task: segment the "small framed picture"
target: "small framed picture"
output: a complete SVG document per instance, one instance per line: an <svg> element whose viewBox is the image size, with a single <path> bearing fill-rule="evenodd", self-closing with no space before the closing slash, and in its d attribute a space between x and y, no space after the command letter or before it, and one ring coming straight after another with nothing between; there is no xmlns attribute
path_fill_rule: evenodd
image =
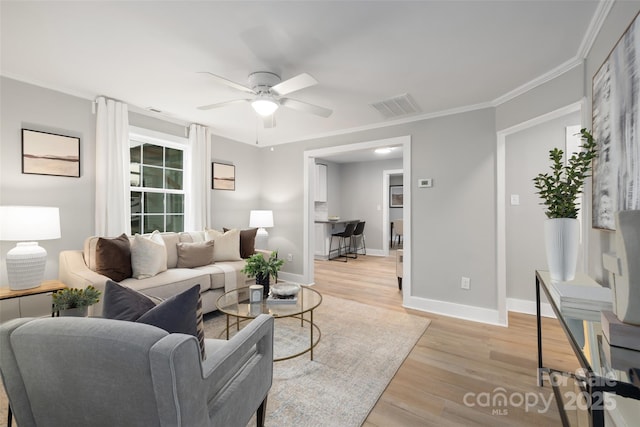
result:
<svg viewBox="0 0 640 427"><path fill-rule="evenodd" d="M389 187L390 191L389 198L389 208L403 208L403 185L393 185Z"/></svg>
<svg viewBox="0 0 640 427"><path fill-rule="evenodd" d="M27 174L48 175L72 177L80 177L80 138L49 133L25 129L22 129L22 173Z"/></svg>
<svg viewBox="0 0 640 427"><path fill-rule="evenodd" d="M235 191L235 166L227 164L212 162L212 189L227 190Z"/></svg>

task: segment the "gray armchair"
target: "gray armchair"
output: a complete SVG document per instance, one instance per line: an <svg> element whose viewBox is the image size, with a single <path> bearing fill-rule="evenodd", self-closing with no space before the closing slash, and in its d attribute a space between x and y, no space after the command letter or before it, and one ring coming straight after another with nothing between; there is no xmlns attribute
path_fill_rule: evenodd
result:
<svg viewBox="0 0 640 427"><path fill-rule="evenodd" d="M16 319L0 326L0 370L13 413L20 427L75 426L109 427L126 426L198 426L245 427L257 410L258 425L264 425L267 395L272 383L273 361L273 317L261 314L230 340L205 340L207 358L201 362L198 340L191 335L172 334L150 325L106 319L65 317L30 319Z"/></svg>

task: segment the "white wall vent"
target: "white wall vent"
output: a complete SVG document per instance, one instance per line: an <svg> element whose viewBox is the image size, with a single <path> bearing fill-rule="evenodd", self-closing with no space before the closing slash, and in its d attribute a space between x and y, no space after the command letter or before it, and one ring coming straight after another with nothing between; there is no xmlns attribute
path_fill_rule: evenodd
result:
<svg viewBox="0 0 640 427"><path fill-rule="evenodd" d="M421 112L421 110L409 94L405 93L391 98L370 104L375 109L386 119L401 117Z"/></svg>

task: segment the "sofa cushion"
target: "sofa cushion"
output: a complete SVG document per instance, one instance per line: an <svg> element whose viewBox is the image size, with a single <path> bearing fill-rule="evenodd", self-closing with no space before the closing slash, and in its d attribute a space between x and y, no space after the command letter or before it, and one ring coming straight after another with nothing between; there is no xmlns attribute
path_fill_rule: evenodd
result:
<svg viewBox="0 0 640 427"><path fill-rule="evenodd" d="M189 268L202 266L212 264L214 261L214 241L206 241L208 242L188 243L183 243L181 242L177 244L177 251L178 255L177 268Z"/></svg>
<svg viewBox="0 0 640 427"><path fill-rule="evenodd" d="M204 332L202 306L199 284L194 286L155 305L152 300L142 294L111 281L107 281L105 289L105 297L103 315L106 318L149 324L165 330L170 333L179 333L193 335L198 339L202 358L205 359ZM128 303L138 309L129 311L123 306Z"/></svg>
<svg viewBox="0 0 640 427"><path fill-rule="evenodd" d="M193 243L202 242L206 241L205 235L205 231L193 231L191 232L180 232L179 235L180 242Z"/></svg>
<svg viewBox="0 0 640 427"><path fill-rule="evenodd" d="M163 271L167 270L167 254L164 241L158 231L155 231L148 237L137 234L135 235L131 244L131 264L133 272L132 276L137 279L142 279L152 277Z"/></svg>
<svg viewBox="0 0 640 427"><path fill-rule="evenodd" d="M98 238L96 242L95 251L95 271L116 281L121 281L132 276L131 251L130 242L125 233L116 238Z"/></svg>
<svg viewBox="0 0 640 427"><path fill-rule="evenodd" d="M248 258L255 253L255 241L258 228L252 228L250 229L240 230L240 256L244 259ZM226 232L231 229L223 228L223 231Z"/></svg>
<svg viewBox="0 0 640 427"><path fill-rule="evenodd" d="M246 284L247 278L245 274L241 272L247 262L243 261L222 262L194 268L194 270L202 273L206 273L210 278L211 282L211 289L224 289L227 280L235 280L235 283L228 283L227 285L233 289L234 287ZM231 270L234 274L225 273Z"/></svg>
<svg viewBox="0 0 640 427"><path fill-rule="evenodd" d="M211 288L211 281L209 275L200 271L196 268L192 269L175 268L169 269L153 277L142 279L129 278L122 281L122 284L150 296L165 299L183 291L198 283L201 287L201 293Z"/></svg>
<svg viewBox="0 0 640 427"><path fill-rule="evenodd" d="M214 251L214 262L229 261L238 261L242 260L240 253L240 231L236 229L227 231L228 232L223 233L217 230L207 229L205 233L207 240L212 240L215 242Z"/></svg>

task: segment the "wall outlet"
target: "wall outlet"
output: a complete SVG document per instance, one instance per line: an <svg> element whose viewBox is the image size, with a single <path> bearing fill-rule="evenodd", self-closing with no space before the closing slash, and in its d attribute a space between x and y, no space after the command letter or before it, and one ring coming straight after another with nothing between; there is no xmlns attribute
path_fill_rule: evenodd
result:
<svg viewBox="0 0 640 427"><path fill-rule="evenodd" d="M467 290L471 289L470 288L470 278L466 277L462 277L461 282L461 288Z"/></svg>
<svg viewBox="0 0 640 427"><path fill-rule="evenodd" d="M289 253L287 256L287 261L291 262L292 260L293 262L293 254Z"/></svg>

